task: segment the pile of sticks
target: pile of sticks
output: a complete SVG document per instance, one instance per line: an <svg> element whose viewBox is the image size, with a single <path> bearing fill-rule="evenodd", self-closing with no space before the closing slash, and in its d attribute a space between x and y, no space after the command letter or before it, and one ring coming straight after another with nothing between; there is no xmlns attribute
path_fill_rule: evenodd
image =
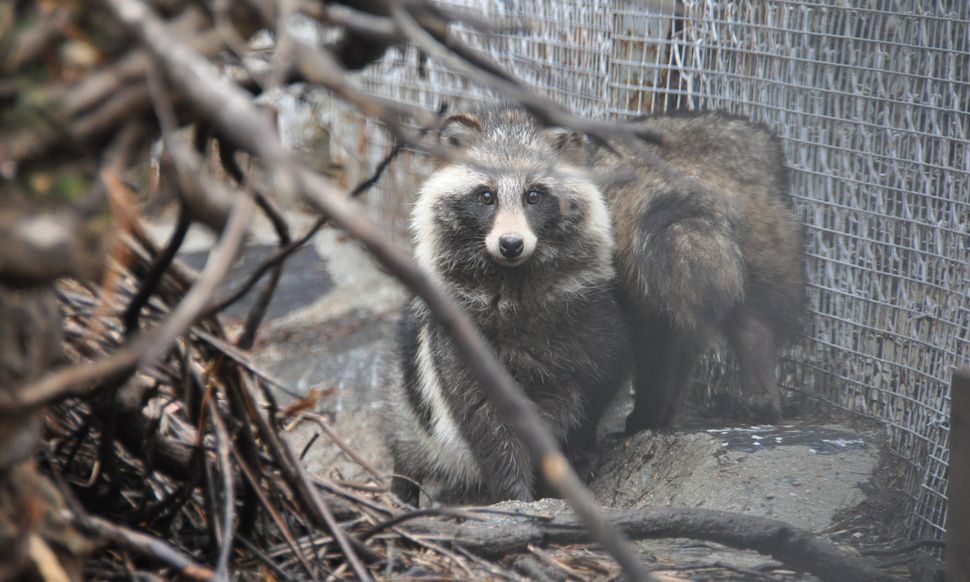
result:
<svg viewBox="0 0 970 582"><path fill-rule="evenodd" d="M827 579L882 580L884 572L817 537L780 522L715 512L657 511L607 515L597 507L524 396L461 311L350 199L371 187L403 146L450 156L421 138L438 124L441 114L365 94L348 74L405 42L520 104L544 123L581 130L595 140L663 141L661 135L637 133L631 125L582 119L527 89L496 64L462 44L450 30L455 22L490 34L497 25L420 0L320 2L304 0L104 0L93 4L51 1L6 3L0 9L0 452L0 577L36 576L45 579L116 578L277 579L369 578L410 574L461 579L518 577L516 554L551 558L534 544L598 544L600 550L565 568L568 575L653 579L628 537L695 537L758 550ZM427 303L456 342L493 404L538 460L544 477L575 511L575 520L528 514L500 529L475 524L495 509L404 507L387 493L385 477L373 471L367 483L344 483L309 473L281 435L282 425L313 402L280 409L273 396L279 384L248 357L286 259L328 222L360 241L384 267ZM346 192L281 144L271 112L258 105L260 95L295 82L323 88L387 127L399 143L368 180ZM280 249L231 294L218 294L256 212L264 214L275 227ZM220 235L203 270L195 273L175 259L191 224L204 223ZM161 248L146 235L138 204L160 204L168 199L181 208L174 232ZM295 15L315 20L341 35L332 46L310 46L289 33ZM312 227L297 237L273 201L279 197L301 201L320 215ZM218 314L250 292L259 293L239 333L227 333ZM273 50L262 66L247 58L252 35L264 29L274 37ZM145 170L151 149L162 142L157 172ZM351 457L367 462L332 435Z"/></svg>

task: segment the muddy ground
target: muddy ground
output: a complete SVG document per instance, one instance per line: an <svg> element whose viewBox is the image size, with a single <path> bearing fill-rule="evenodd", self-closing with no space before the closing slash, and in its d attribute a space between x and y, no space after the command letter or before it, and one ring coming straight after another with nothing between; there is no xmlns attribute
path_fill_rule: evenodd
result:
<svg viewBox="0 0 970 582"><path fill-rule="evenodd" d="M612 434L605 437L599 466L590 487L602 505L615 508L694 507L726 510L780 519L855 547L888 546L905 539L905 498L895 491L900 469L886 450L880 430L855 419L817 417L788 419L778 426L736 426L708 417L701 426L661 433L644 432L628 438ZM382 367L386 365L397 312L407 293L374 265L366 253L335 230L326 230L290 260L253 354L257 362L289 389L278 396L283 403L313 389L322 395L316 406L338 432L356 450L382 472L390 469L387 453L379 437L375 411L381 400ZM677 579L736 579L809 580L813 578L785 570L767 556L689 540L650 540L637 543L644 556L659 572L676 564ZM367 480L366 473L327 439L314 422L294 426L288 435L298 451L310 444L304 459L309 470L348 480ZM267 224L256 225L246 254L238 263L228 284L229 288L275 249L274 239ZM568 579L569 573L556 566L555 551L545 560L517 563L516 568L530 578ZM193 231L181 257L193 266L201 267L212 238ZM545 500L517 508L545 514L567 511L559 500ZM249 305L245 302L227 312L229 325L240 322ZM935 561L915 567L916 578L932 579ZM605 432L618 427L624 413L620 404ZM918 561L896 557L901 573L909 575L908 566ZM156 235L164 238L165 226L159 226ZM298 216L295 224L309 224Z"/></svg>

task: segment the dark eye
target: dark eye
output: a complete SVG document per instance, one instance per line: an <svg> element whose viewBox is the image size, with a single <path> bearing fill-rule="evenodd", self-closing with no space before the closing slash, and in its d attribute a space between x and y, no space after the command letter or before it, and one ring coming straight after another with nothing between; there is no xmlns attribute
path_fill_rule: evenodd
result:
<svg viewBox="0 0 970 582"><path fill-rule="evenodd" d="M525 199L527 203L532 205L536 204L540 201L541 197L541 192L535 190L531 190L527 192Z"/></svg>
<svg viewBox="0 0 970 582"><path fill-rule="evenodd" d="M494 203L495 199L494 194L490 191L485 190L479 193L479 199L482 204L486 205L490 205Z"/></svg>

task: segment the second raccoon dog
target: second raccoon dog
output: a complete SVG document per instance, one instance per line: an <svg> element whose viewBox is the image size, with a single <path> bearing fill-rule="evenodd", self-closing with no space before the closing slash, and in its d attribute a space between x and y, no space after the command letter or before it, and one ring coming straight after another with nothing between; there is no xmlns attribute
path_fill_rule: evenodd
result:
<svg viewBox="0 0 970 582"><path fill-rule="evenodd" d="M562 132L538 128L527 114L512 108L449 117L441 131L442 139L459 150L467 161L443 165L427 179L419 194L410 222L417 260L464 308L510 373L536 405L541 417L574 461L588 454L595 441L596 425L610 400L629 377L628 340L615 287L614 248L610 217L600 191L573 159L575 144ZM533 464L525 448L494 410L447 335L419 299L412 300L403 311L398 340L400 378L392 382L385 403L385 433L394 461L393 491L409 503L418 500L417 483L437 482L445 498L499 500L505 499L532 500L536 494Z"/></svg>
<svg viewBox="0 0 970 582"><path fill-rule="evenodd" d="M740 369L741 391L738 413L755 422L776 422L780 416L780 397L774 373L777 353L796 331L803 308L804 274L801 226L792 213L787 170L779 140L767 130L741 118L713 112L658 114L636 123L662 133L665 144L643 146L669 165L666 169L648 161L635 166L633 179L606 189L616 229L618 270L627 302L634 315L634 409L627 421L627 432L670 425L681 395L688 389L697 357L715 335L726 338L736 355ZM629 160L599 150L593 154L590 164L608 175L629 168Z"/></svg>

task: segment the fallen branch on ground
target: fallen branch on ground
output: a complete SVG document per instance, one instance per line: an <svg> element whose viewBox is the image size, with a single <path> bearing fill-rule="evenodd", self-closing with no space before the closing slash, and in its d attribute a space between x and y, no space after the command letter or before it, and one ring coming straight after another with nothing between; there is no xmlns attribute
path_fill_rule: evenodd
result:
<svg viewBox="0 0 970 582"><path fill-rule="evenodd" d="M893 579L867 559L847 551L808 531L778 520L729 512L691 508L687 509L656 509L609 513L609 520L631 539L686 538L716 542L736 548L753 550L770 556L795 569L812 573L827 581L837 582L848 580L863 582ZM549 520L523 519L515 524L498 527L484 526L475 520L458 524L432 520L419 521L412 526L417 530L438 536L447 535L453 542L481 555L498 557L527 551L529 545L564 545L594 541L578 520L567 516L558 516Z"/></svg>

